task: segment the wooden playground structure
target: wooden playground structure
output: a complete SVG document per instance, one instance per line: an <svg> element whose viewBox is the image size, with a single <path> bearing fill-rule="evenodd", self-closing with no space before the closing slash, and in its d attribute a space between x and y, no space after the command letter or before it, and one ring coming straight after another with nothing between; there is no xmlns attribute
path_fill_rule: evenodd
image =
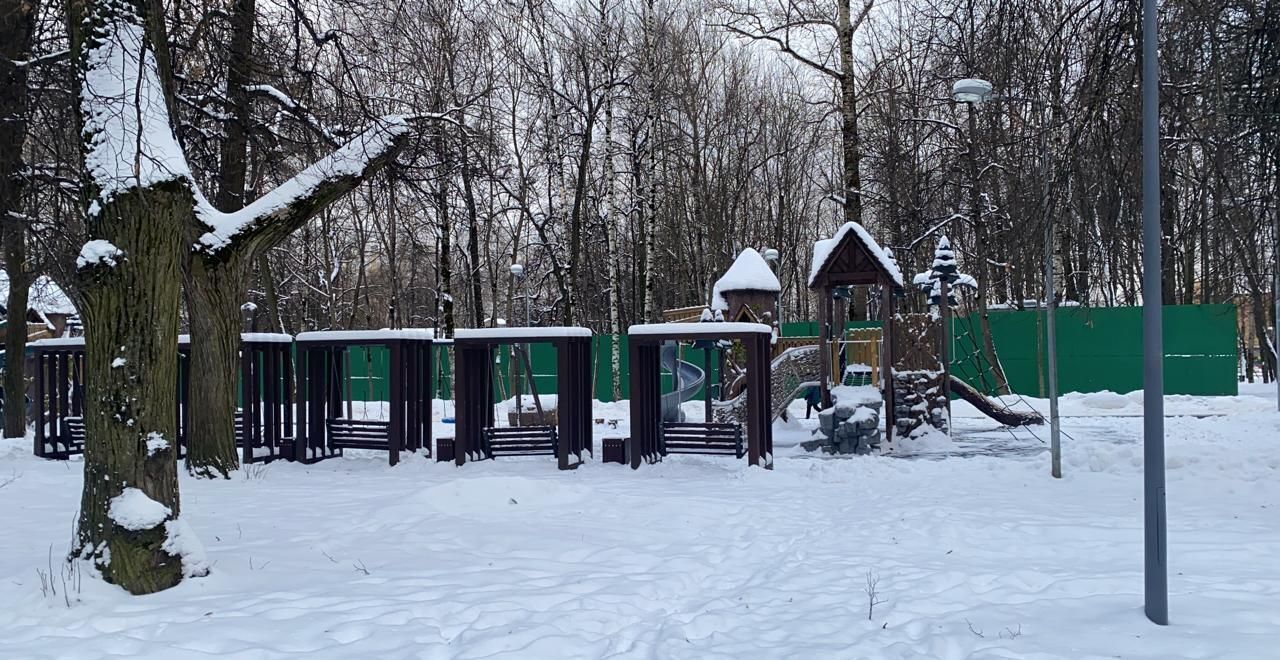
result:
<svg viewBox="0 0 1280 660"><path fill-rule="evenodd" d="M345 449L383 451L394 466L406 452L455 463L515 456L554 456L559 470L575 469L594 453L592 402L593 332L580 326L459 329L452 340L436 340L432 330L317 331L297 335L246 333L241 336L239 405L235 413L235 440L243 464L281 459L309 463L343 455ZM820 410L831 405L833 385L873 386L883 397L885 440L904 430L894 419L919 399L918 391L897 402L903 373L918 382L929 373L949 381L938 324L927 316L895 314L895 298L902 295L902 277L895 262L860 226L847 222L832 238L816 242L808 286L818 300L818 336L781 337L777 327L779 284L758 252L746 249L715 288L712 305L667 310L664 323L631 325L626 338L630 359L630 436L602 437L602 461L639 467L673 454L729 455L768 469L773 467L772 424L798 396ZM35 455L64 460L84 451L85 345L83 338L38 340L30 344L35 371L32 412ZM498 423L494 390L502 390L495 358L500 347L511 347L523 366L537 415L527 414L517 398L516 411ZM446 345L452 345L456 427L432 446L433 395L448 363L435 354ZM188 337L180 337L175 409L179 457L185 455L191 408ZM556 404L545 410L534 383L528 348L532 344L551 345L555 351ZM867 287L882 327L846 328L851 287ZM681 403L703 397L702 420L686 419ZM386 359L386 382L374 386L374 352ZM991 402L970 387L956 392L978 405ZM684 360L683 346L702 353L702 366ZM928 382L930 406L950 406ZM670 374L671 390L664 392L664 372ZM1000 421L1002 410L985 411Z"/></svg>

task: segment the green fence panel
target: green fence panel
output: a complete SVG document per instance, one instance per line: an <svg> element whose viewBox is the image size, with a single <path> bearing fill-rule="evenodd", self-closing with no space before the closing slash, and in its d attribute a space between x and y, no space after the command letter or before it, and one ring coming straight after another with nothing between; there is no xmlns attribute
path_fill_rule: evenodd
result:
<svg viewBox="0 0 1280 660"><path fill-rule="evenodd" d="M1100 308L1063 308L1056 312L1060 392L1131 391L1142 388L1141 307ZM1237 394L1236 313L1235 305L1183 305L1164 307L1165 392L1170 394L1231 395ZM1044 310L993 310L990 314L993 342L1014 392L1044 396ZM980 354L981 332L976 314L953 319L953 372L978 388L994 392L994 382ZM354 400L386 400L387 349L375 347L366 355L363 348L351 348L351 387ZM599 335L594 338L594 398L611 402L611 336ZM530 357L539 394L555 394L556 351L550 344L533 344ZM452 346L436 346L435 396L451 398ZM503 399L513 396L509 376L511 351L499 350L494 395ZM622 398L629 398L629 356L624 335L620 345L620 382ZM816 322L792 322L782 324L782 336L816 336ZM702 351L684 348L682 358L705 369ZM847 328L879 327L879 321L847 322ZM670 374L663 377L664 392L671 390Z"/></svg>

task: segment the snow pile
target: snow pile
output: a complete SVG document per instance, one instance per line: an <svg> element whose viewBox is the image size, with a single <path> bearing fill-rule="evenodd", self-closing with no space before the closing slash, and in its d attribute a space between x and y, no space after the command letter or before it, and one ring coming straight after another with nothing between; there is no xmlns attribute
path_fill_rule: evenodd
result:
<svg viewBox="0 0 1280 660"><path fill-rule="evenodd" d="M146 445L148 456L152 456L156 453L163 451L169 448L169 442L164 436L157 432L152 432L147 435Z"/></svg>
<svg viewBox="0 0 1280 660"><path fill-rule="evenodd" d="M199 577L209 574L210 565L205 548L194 532L183 517L165 522L166 537L161 549L172 556L181 558L184 577Z"/></svg>
<svg viewBox="0 0 1280 660"><path fill-rule="evenodd" d="M569 337L589 337L593 335L590 328L565 326L522 326L516 327L477 328L455 329L454 340L478 339L501 341L515 339L531 338L536 339L553 339Z"/></svg>
<svg viewBox="0 0 1280 660"><path fill-rule="evenodd" d="M903 277L895 259L890 256L859 223L848 222L841 226L833 237L815 242L813 248L813 256L809 279L809 287L814 286L819 275L840 245L852 233L869 254L885 271L898 287L903 287Z"/></svg>
<svg viewBox="0 0 1280 660"><path fill-rule="evenodd" d="M108 510L108 517L119 526L130 531L141 531L153 528L164 522L171 515L171 509L152 499L136 487L127 487L118 495L111 499Z"/></svg>
<svg viewBox="0 0 1280 660"><path fill-rule="evenodd" d="M105 264L110 267L114 267L126 256L124 252L109 241L102 239L94 239L86 242L82 247L76 261L77 269Z"/></svg>
<svg viewBox="0 0 1280 660"><path fill-rule="evenodd" d="M712 295L712 309L728 312L729 306L722 293L730 291L753 291L777 293L781 291L780 282L764 258L754 248L745 248L722 277L714 283Z"/></svg>
<svg viewBox="0 0 1280 660"><path fill-rule="evenodd" d="M878 387L867 385L859 386L838 386L831 388L831 396L835 406L842 408L853 408L861 406L876 405L882 404L883 400L882 395Z"/></svg>
<svg viewBox="0 0 1280 660"><path fill-rule="evenodd" d="M238 211L227 213L219 211L202 196L197 201L197 217L211 229L199 238L198 247L214 251L229 244L236 235L247 231L279 214L288 212L292 205L312 194L323 185L344 177L356 177L362 175L371 162L386 155L395 145L397 138L409 132L411 126L405 117L392 115L380 118L349 142L305 169L292 178Z"/></svg>
<svg viewBox="0 0 1280 660"><path fill-rule="evenodd" d="M128 3L98 3L90 6L103 13L96 16L85 55L86 66L80 102L84 122L83 135L88 146L84 166L97 189L97 197L89 209L92 216L117 196L133 188L144 188L169 181L192 180L186 160L170 126L169 115L152 45L147 42L142 20Z"/></svg>

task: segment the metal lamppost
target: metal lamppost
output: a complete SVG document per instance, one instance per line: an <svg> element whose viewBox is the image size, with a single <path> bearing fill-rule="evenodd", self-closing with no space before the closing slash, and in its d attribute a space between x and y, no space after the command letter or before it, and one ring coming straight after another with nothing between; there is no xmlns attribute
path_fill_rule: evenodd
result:
<svg viewBox="0 0 1280 660"><path fill-rule="evenodd" d="M1144 513L1145 613L1152 623L1168 625L1168 604L1165 463L1163 413L1163 369L1160 199L1159 90L1157 0L1143 0L1142 53L1142 171L1143 265L1142 294L1143 303L1144 425Z"/></svg>
<svg viewBox="0 0 1280 660"><path fill-rule="evenodd" d="M1041 211L1043 215L1045 260L1044 264L1047 371L1051 445L1051 475L1061 479L1061 439L1058 403L1058 390L1055 317L1056 301L1055 272L1053 258L1054 249L1053 218L1049 208L1049 158L1047 121L1042 121L1040 133L1041 169L1042 184ZM970 104L970 118L975 105L989 100L1010 100L1030 102L1046 112L1050 104L1035 98L1000 96L994 95L991 83L984 80L971 78L958 81L953 85L953 100Z"/></svg>

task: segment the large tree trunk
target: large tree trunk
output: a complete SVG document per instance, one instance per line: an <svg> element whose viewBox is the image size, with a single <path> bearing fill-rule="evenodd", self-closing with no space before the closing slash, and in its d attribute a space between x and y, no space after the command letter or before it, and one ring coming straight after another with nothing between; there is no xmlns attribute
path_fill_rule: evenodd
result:
<svg viewBox="0 0 1280 660"><path fill-rule="evenodd" d="M191 336L189 411L190 427L186 429L187 443L187 471L194 476L206 478L229 477L239 466L235 437L235 412L237 405L237 384L239 375L240 309L247 281L249 259L237 253L231 253L222 261L210 263L201 255L192 255L189 260L185 288Z"/></svg>
<svg viewBox="0 0 1280 660"><path fill-rule="evenodd" d="M7 360L3 385L7 400L4 415L4 433L6 437L24 437L26 426L24 399L25 379L26 314L31 278L26 265L26 229L21 206L25 179L22 155L28 126L28 96L27 67L17 64L29 57L37 3L26 0L0 0L0 229L3 233L4 265L9 277L5 345Z"/></svg>
<svg viewBox="0 0 1280 660"><path fill-rule="evenodd" d="M187 470L192 475L205 478L229 477L239 466L235 442L235 413L241 303L246 296L249 266L254 258L246 247L209 260L200 254L190 253L185 268L185 286L191 338L189 385L190 426L187 430ZM233 114L225 126L226 135L221 145L217 202L218 210L230 212L244 208L248 165L248 134L250 107L246 86L251 82L252 46L256 0L234 0L230 17L231 37L226 94Z"/></svg>
<svg viewBox="0 0 1280 660"><path fill-rule="evenodd" d="M113 266L93 266L86 275L81 312L86 326L86 390L95 394L85 398L85 427L84 482L78 530L77 556L95 559L105 579L135 594L153 593L175 585L182 579L182 560L164 547L170 531L165 523L132 530L110 516L112 500L131 487L168 509L164 522L178 519L179 501L176 464L176 433L177 337L183 226L192 210L191 194L181 182L174 181L117 197L101 213L98 236L110 241L126 255Z"/></svg>
<svg viewBox="0 0 1280 660"><path fill-rule="evenodd" d="M6 302L8 313L4 340L6 359L3 385L5 394L4 421L4 435L8 438L21 438L25 436L26 426L25 394L26 390L25 357L27 334L26 318L31 278L25 267L25 227L23 223L16 221L6 224L3 237L5 266L9 277L9 289ZM0 200L0 213L9 208Z"/></svg>
<svg viewBox="0 0 1280 660"><path fill-rule="evenodd" d="M92 1L69 4L68 33L82 91L80 120L83 126L89 236L78 263L80 308L86 327L86 371L85 430L84 478L75 556L95 561L105 579L137 595L176 586L184 574L182 553L191 546L183 539L175 455L178 316L184 229L192 217L194 201L185 164L169 122L171 72L168 66L165 32L162 4L158 0ZM130 130L149 139L130 139Z"/></svg>

